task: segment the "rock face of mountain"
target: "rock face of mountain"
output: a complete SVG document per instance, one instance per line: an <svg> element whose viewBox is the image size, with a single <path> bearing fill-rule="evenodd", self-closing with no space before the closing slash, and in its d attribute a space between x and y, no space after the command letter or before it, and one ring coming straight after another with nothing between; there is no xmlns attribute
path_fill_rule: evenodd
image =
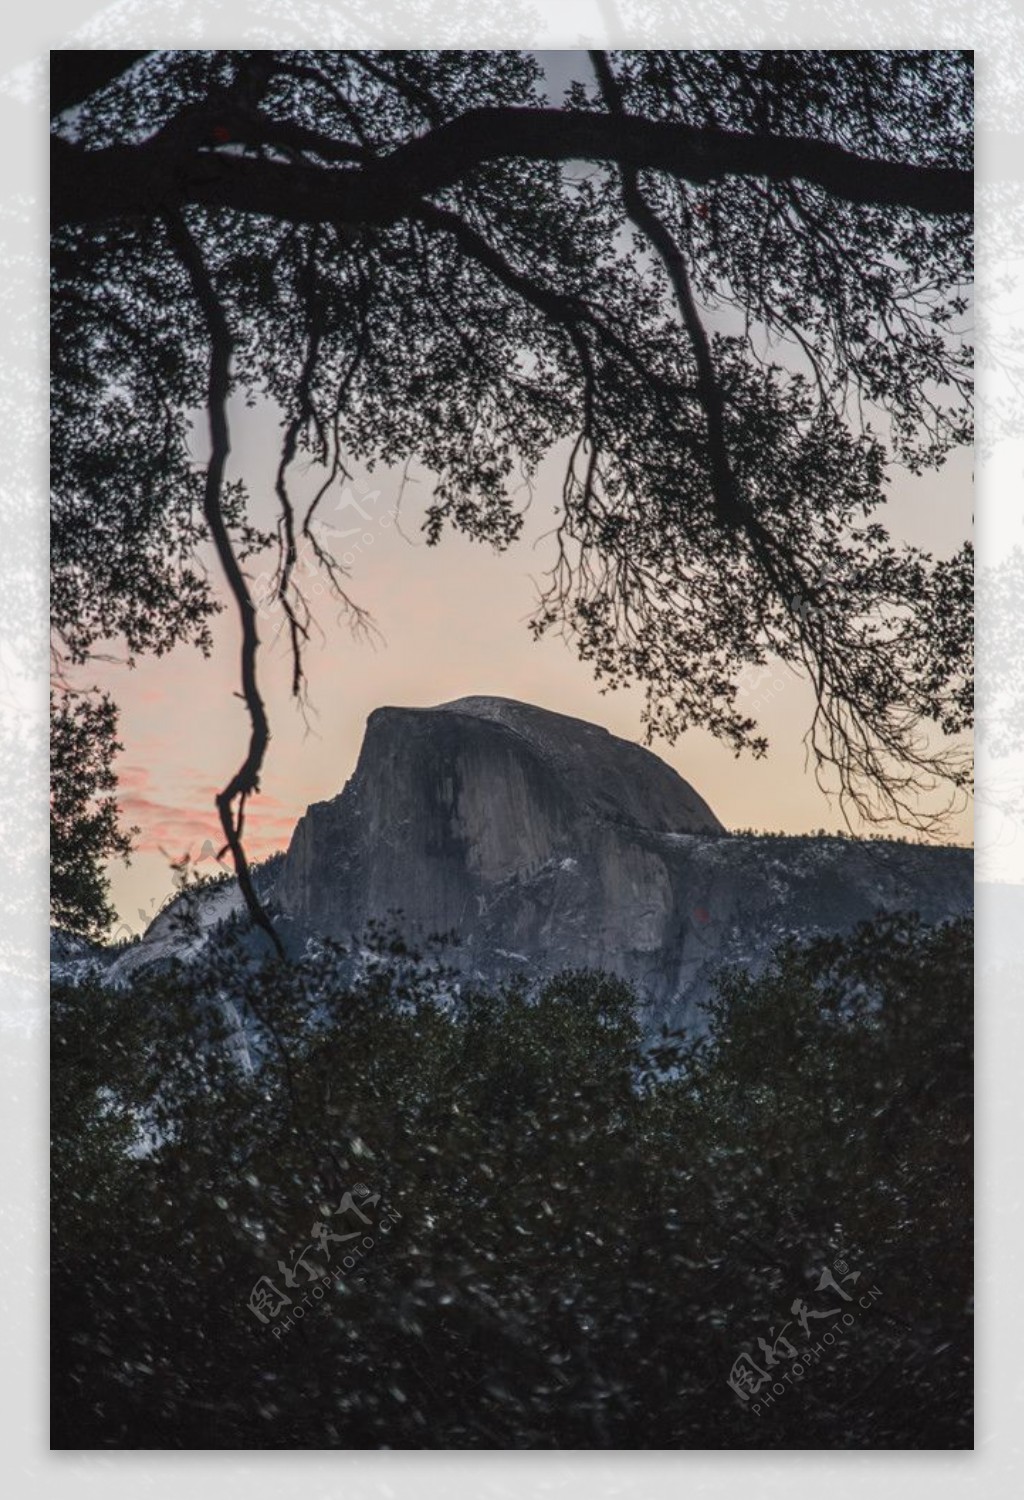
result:
<svg viewBox="0 0 1024 1500"><path fill-rule="evenodd" d="M843 932L883 911L912 911L934 923L972 910L972 861L969 849L832 838L729 834L694 789L652 753L588 723L510 700L474 696L432 709L381 708L370 716L357 768L338 798L311 806L296 827L289 850L258 869L256 883L292 953L320 935L358 944L371 921L390 921L414 941L452 932L459 941L444 957L469 975L493 982L517 973L535 979L568 968L608 969L635 984L649 1025L700 1025L700 1008L721 965L734 962L757 972L783 937ZM242 905L236 884L227 880L174 902L153 921L143 940L116 954L58 953L54 971L72 978L99 963L111 983L125 982L149 966L194 956Z"/></svg>
<svg viewBox="0 0 1024 1500"><path fill-rule="evenodd" d="M470 697L432 710L383 708L371 714L356 771L338 799L311 806L296 828L276 894L282 909L309 930L347 938L370 918L401 909L405 923L417 934L455 931L482 961L493 950L604 964L625 950L661 944L660 917L668 895L662 863L645 848L647 836L683 833L721 834L723 828L700 797L658 757L593 725L508 700Z"/></svg>
<svg viewBox="0 0 1024 1500"><path fill-rule="evenodd" d="M453 931L460 940L452 958L466 971L491 980L518 971L534 976L569 967L602 968L633 981L648 1001L650 1021L689 1022L715 968L732 960L758 969L781 936L845 930L882 910L914 910L931 922L970 910L971 862L969 850L832 839L729 835L695 790L654 754L591 724L510 700L474 696L432 709L381 708L371 715L356 771L338 798L311 806L297 826L272 897L294 939L320 934L350 941L372 920L393 916L413 939Z"/></svg>

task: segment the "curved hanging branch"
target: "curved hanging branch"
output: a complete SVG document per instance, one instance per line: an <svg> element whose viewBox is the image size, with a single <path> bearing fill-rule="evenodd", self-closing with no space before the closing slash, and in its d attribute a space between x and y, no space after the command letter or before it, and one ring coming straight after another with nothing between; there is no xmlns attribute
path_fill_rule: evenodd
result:
<svg viewBox="0 0 1024 1500"><path fill-rule="evenodd" d="M847 796L866 822L891 817L919 828L941 823L942 813L933 818L912 813L911 794L921 790L921 778L943 770L959 788L964 777L940 756L930 755L901 714L886 715L885 723L871 734L857 705L856 667L824 650L818 590L803 574L798 558L784 549L741 494L733 473L726 431L726 401L716 373L710 341L696 305L685 257L670 229L647 200L640 185L640 163L624 158L618 165L625 214L659 257L669 278L697 370L697 396L706 421L711 495L720 521L727 530L740 533L795 628L801 658L815 694L815 716L805 741L820 786L823 767L832 766L840 773L840 804L847 821ZM620 87L605 52L591 51L590 58L608 113L623 123L626 119ZM859 780L884 790L881 812L855 790ZM886 756L910 769L902 776L882 764Z"/></svg>
<svg viewBox="0 0 1024 1500"><path fill-rule="evenodd" d="M221 503L224 475L230 447L227 411L233 343L225 314L199 248L182 218L170 212L163 217L169 239L187 273L205 320L210 342L210 360L207 396L211 449L206 471L203 500L204 515L217 555L238 610L241 627L241 688L252 727L246 759L215 799L226 842L232 854L239 886L254 923L269 937L279 958L284 956L283 945L257 895L242 842L246 799L259 788L259 776L269 739L269 722L257 684L256 661L259 646L255 607L230 538Z"/></svg>
<svg viewBox="0 0 1024 1500"><path fill-rule="evenodd" d="M209 412L211 447L203 510L242 622L242 688L252 727L247 759L216 800L250 911L265 930L240 846L246 799L255 791L269 736L268 719L256 685L257 619L223 516L222 491L228 448L226 405L233 360L232 335L211 270L182 216L191 206L264 214L308 227L308 258L298 266L298 301L305 311L305 350L277 471L280 555L276 589L290 631L294 694L302 693L302 650L310 620L299 586L297 544L303 539L337 585L343 571L320 540L326 528L311 525L315 509L342 465L337 413L322 405L313 380L321 352L318 249L326 228L351 258L365 294L362 247L383 237L351 231L406 221L412 232L449 237L462 255L558 330L579 366L582 417L562 493L572 495L589 528L603 522L601 466L609 363L617 363L645 392L645 410L664 415L671 433L677 408L699 407L683 433L705 448L709 482L700 500L711 504L730 561L752 562L789 616L818 702L811 742L820 733L831 747L822 759L841 768L841 782L856 774L878 778L878 732L858 710L870 688L870 652L822 655L826 597L805 576L812 564L743 484L729 437L738 404L702 319L684 243L647 193L643 171L656 170L684 186L737 175L779 182L794 195L792 178L817 185L841 202L890 205L940 217L966 213L970 202L970 172L864 157L820 140L722 130L711 117L701 126L631 116L605 54L593 55L607 111L492 107L471 109L446 123L442 110L403 73L395 87L425 118L425 130L391 149L373 146L335 83L304 65L293 67L269 54L248 66L255 80L216 90L200 105L187 105L145 142L89 151L57 138L53 150L53 215L55 223L95 223L108 215L156 216L166 223L205 318L210 338ZM627 214L667 270L692 358L678 377L633 341L597 296L548 279L531 256L514 254L515 240L492 242L489 214L476 218L472 200L446 192L482 164L500 159L604 162L620 174ZM337 140L308 124L261 115L255 105L270 68L322 86L331 93L351 140ZM309 431L331 469L303 517L294 507L288 476ZM919 769L931 763L910 744L911 725L898 717L886 685L881 743ZM363 307L351 366L341 379L342 394L366 351L367 318ZM601 539L615 569L631 569L610 523ZM359 53L359 66L383 83L390 77ZM753 726L733 717L721 721L738 734ZM661 581L639 569L637 591ZM852 728L842 717L844 699L854 705ZM814 230L827 240L829 228L815 219Z"/></svg>
<svg viewBox="0 0 1024 1500"><path fill-rule="evenodd" d="M781 556L773 538L739 492L733 472L726 431L726 402L715 368L711 345L694 297L685 259L669 228L651 206L641 190L638 165L624 160L619 167L624 207L628 218L650 243L666 270L692 351L697 372L696 393L706 420L712 497L722 525L730 530L741 530L783 603L790 609L804 644L808 644L804 612L791 606L814 593L793 560ZM593 51L589 54L607 107L612 115L624 120L622 94L605 52Z"/></svg>
<svg viewBox="0 0 1024 1500"><path fill-rule="evenodd" d="M713 494L721 519L726 526L735 526L741 521L741 508L729 457L725 432L724 399L715 372L710 343L697 309L684 259L667 228L647 202L640 188L638 164L623 158L619 165L624 206L628 217L652 245L667 271L693 352L698 378L697 393L706 418ZM621 122L626 118L620 90L605 53L592 50L590 56L609 113Z"/></svg>

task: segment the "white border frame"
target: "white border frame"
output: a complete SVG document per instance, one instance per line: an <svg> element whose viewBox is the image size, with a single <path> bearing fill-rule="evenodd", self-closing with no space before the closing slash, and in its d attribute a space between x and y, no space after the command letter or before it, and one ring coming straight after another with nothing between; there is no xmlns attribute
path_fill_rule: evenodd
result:
<svg viewBox="0 0 1024 1500"><path fill-rule="evenodd" d="M586 46L967 46L978 54L979 307L998 320L998 337L980 345L983 444L978 457L979 543L983 564L997 567L1015 545L1021 522L1022 396L1013 378L1024 344L1024 136L1019 135L1024 92L1024 18L1009 0L911 0L896 10L872 0L853 5L772 0L623 3L607 0L562 0L555 22L512 0L449 8L440 0L420 0L410 20L400 0L330 5L326 0L212 0L188 6L180 0L48 0L7 12L0 70L0 117L5 121L0 236L6 275L0 294L0 409L5 459L0 469L0 829L0 990L2 1153L8 1173L0 1203L1 1244L3 1464L5 1491L17 1497L68 1493L106 1500L176 1497L185 1485L195 1500L255 1500L283 1494L362 1497L557 1496L677 1497L683 1487L709 1494L861 1495L952 1499L977 1486L987 1494L1017 1493L1024 1477L1020 1440L1022 1288L1016 1248L1022 1233L1020 1088L1022 961L1015 939L1024 926L1024 887L1002 887L1001 904L979 903L979 1411L976 1453L776 1452L571 1454L150 1452L51 1454L47 1448L46 1329L46 1096L45 571L45 182L47 50L66 46ZM1019 798L1003 808L1014 838L1024 819ZM1020 641L1024 599L1010 625Z"/></svg>

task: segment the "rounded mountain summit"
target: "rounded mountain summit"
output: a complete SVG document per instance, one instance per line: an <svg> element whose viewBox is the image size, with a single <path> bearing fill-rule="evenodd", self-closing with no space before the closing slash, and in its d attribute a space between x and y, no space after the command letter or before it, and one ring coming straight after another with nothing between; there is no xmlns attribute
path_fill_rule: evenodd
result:
<svg viewBox="0 0 1024 1500"><path fill-rule="evenodd" d="M704 992L704 977L725 960L759 967L782 935L845 930L882 910L915 910L932 922L970 909L970 851L877 841L730 835L695 789L653 753L590 723L521 702L477 695L431 708L382 707L370 715L356 770L338 798L310 806L295 830L273 898L291 931L352 940L373 920L390 919L415 941L440 932L458 935L453 961L482 978L584 967L610 970L634 982L659 1014L678 1023Z"/></svg>

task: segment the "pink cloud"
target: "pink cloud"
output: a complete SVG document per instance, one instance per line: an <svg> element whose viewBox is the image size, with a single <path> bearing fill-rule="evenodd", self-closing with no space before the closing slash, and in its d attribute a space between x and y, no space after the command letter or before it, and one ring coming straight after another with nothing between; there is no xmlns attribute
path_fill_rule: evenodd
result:
<svg viewBox="0 0 1024 1500"><path fill-rule="evenodd" d="M196 860L207 841L217 850L223 844L223 834L217 817L213 810L207 815L144 798L131 797L122 803L124 821L141 830L134 846L141 853L166 853L175 858L187 853ZM266 853L288 847L296 819L282 816L258 817L249 809L246 817L244 843L249 855Z"/></svg>
<svg viewBox="0 0 1024 1500"><path fill-rule="evenodd" d="M138 792L148 789L151 783L150 772L144 767L133 765L121 767L118 772L118 786L121 791Z"/></svg>
<svg viewBox="0 0 1024 1500"><path fill-rule="evenodd" d="M166 767L166 746L140 746L153 768L134 760L119 767L117 797L122 811L122 823L140 829L133 849L140 854L154 854L177 860L186 855L195 862L210 861L210 851L220 852L224 839L214 800L221 786L210 781L210 768L193 765ZM305 803L295 806L270 793L261 793L246 807L244 844L249 857L259 859L288 847L297 820L305 810Z"/></svg>

